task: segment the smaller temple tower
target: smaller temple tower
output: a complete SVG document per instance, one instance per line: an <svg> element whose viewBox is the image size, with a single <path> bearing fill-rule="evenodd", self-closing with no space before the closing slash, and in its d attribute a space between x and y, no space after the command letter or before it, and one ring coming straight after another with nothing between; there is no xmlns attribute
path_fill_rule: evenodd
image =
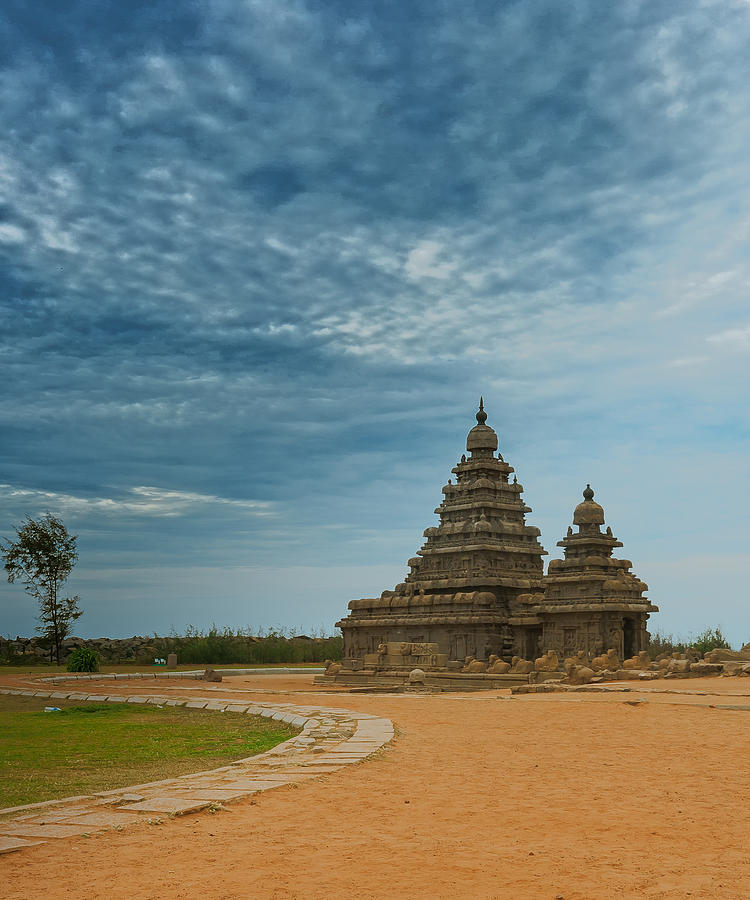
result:
<svg viewBox="0 0 750 900"><path fill-rule="evenodd" d="M594 499L594 492L588 484L583 493L584 500L574 510L573 523L578 529L576 533L569 526L567 536L557 543L564 548L564 560L550 560L545 581L544 599L537 609L542 628L542 643L544 647L554 648L568 656L582 649L596 655L611 648L616 650L620 659L628 658L647 648L649 639L646 624L650 613L659 611L643 594L649 587L630 571L632 565L631 560L612 558L613 549L623 545L613 536L611 526L603 533L601 528L605 523L604 510Z"/></svg>

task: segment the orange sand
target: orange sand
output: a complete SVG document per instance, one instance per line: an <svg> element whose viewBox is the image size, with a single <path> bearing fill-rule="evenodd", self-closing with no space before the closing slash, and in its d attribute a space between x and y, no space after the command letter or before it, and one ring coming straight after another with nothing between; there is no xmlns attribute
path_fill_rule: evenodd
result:
<svg viewBox="0 0 750 900"><path fill-rule="evenodd" d="M396 727L396 740L374 758L304 784L281 788L209 813L82 838L57 840L0 858L0 896L11 898L308 898L564 898L693 897L737 899L750 896L750 769L747 752L750 712L711 709L709 703L750 704L750 682L745 679L696 679L643 685L629 694L508 696L501 693L389 697L313 691L311 675L230 678L215 688L221 697L240 689L266 692L235 695L241 698L339 706L389 717ZM127 682L116 685L123 693L207 694L202 682L164 683ZM706 696L654 693L666 689L711 692ZM624 701L640 697L649 702L633 707Z"/></svg>

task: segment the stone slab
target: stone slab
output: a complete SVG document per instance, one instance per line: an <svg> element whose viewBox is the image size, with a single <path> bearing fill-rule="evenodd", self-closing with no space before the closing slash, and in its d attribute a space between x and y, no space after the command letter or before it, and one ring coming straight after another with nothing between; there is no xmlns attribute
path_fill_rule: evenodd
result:
<svg viewBox="0 0 750 900"><path fill-rule="evenodd" d="M76 836L86 832L86 826L65 824L32 824L22 823L16 824L8 822L0 825L0 835L39 838L63 838Z"/></svg>
<svg viewBox="0 0 750 900"><path fill-rule="evenodd" d="M207 701L199 701L195 700L193 701L188 701L185 705L186 708L195 709L203 709L207 706Z"/></svg>
<svg viewBox="0 0 750 900"><path fill-rule="evenodd" d="M142 812L152 812L179 815L200 811L210 805L209 801L203 801L196 799L191 799L171 797L156 797L137 803L121 807L121 809Z"/></svg>
<svg viewBox="0 0 750 900"><path fill-rule="evenodd" d="M44 841L31 841L20 838L8 837L0 837L0 854L2 854L19 850L32 846L44 843Z"/></svg>
<svg viewBox="0 0 750 900"><path fill-rule="evenodd" d="M291 783L290 779L269 780L263 779L256 780L239 780L229 783L225 783L222 787L227 789L231 789L242 792L243 796L254 792L267 790L287 784Z"/></svg>
<svg viewBox="0 0 750 900"><path fill-rule="evenodd" d="M233 789L225 787L209 788L203 788L197 789L186 787L184 791L180 791L181 799L185 798L193 800L204 800L216 802L230 802L234 800L240 799L247 795L247 792L240 789Z"/></svg>
<svg viewBox="0 0 750 900"><path fill-rule="evenodd" d="M130 807L122 807L118 808L111 808L105 811L89 813L77 816L71 817L66 821L71 824L102 828L113 827L131 824L143 820L139 816L126 812L121 812L122 809L127 809Z"/></svg>
<svg viewBox="0 0 750 900"><path fill-rule="evenodd" d="M128 802L139 802L145 799L145 796L137 793L127 792L121 792L120 790L110 791L104 792L98 792L93 796L98 796L104 798L95 801L95 805L109 805Z"/></svg>

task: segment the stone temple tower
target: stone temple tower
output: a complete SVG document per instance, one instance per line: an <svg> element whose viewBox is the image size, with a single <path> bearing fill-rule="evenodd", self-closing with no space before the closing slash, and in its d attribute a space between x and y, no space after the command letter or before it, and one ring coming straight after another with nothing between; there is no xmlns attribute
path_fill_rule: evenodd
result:
<svg viewBox="0 0 750 900"><path fill-rule="evenodd" d="M393 591L384 591L380 598L350 601L350 614L338 623L344 638L344 669L361 669L367 658L395 642L439 645L440 664L461 661L468 656L486 660L493 653L508 660L519 648L514 619L542 598L544 549L539 542L540 529L526 524L524 515L532 510L522 501L522 486L509 478L514 470L498 452L498 434L486 424L487 417L481 398L476 425L468 432L466 453L452 470L457 479L443 487L444 500L436 510L441 523L424 531L426 542L408 564L411 572Z"/></svg>
<svg viewBox="0 0 750 900"><path fill-rule="evenodd" d="M622 547L622 543L614 537L609 526L602 532L605 521L603 507L594 501L594 492L588 484L583 493L584 500L574 510L573 525L578 527L576 533L569 526L567 536L557 543L564 548L564 560L550 560L546 579L544 602L538 611L543 629L542 643L546 646L557 648L567 655L582 649L592 654L614 648L621 659L630 657L647 648L649 639L646 624L650 612L659 611L643 594L649 587L630 571L632 564L630 560L613 558L613 548Z"/></svg>

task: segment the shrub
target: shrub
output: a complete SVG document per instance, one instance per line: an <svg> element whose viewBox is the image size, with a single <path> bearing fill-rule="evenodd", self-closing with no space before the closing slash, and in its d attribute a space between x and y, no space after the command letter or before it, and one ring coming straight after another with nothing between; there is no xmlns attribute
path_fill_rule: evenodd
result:
<svg viewBox="0 0 750 900"><path fill-rule="evenodd" d="M720 648L732 649L731 648L719 625L714 628L707 627L700 635L688 639L676 638L671 634L664 634L657 632L651 636L648 650L652 659L663 654L670 654L674 652L684 652L691 646L703 654L713 649Z"/></svg>
<svg viewBox="0 0 750 900"><path fill-rule="evenodd" d="M707 628L691 642L693 646L703 654L717 648L726 649L731 649L729 643L723 633L719 625L715 628Z"/></svg>
<svg viewBox="0 0 750 900"><path fill-rule="evenodd" d="M97 652L89 648L82 647L72 651L67 660L66 665L68 671L73 672L95 672L99 671L99 656Z"/></svg>

